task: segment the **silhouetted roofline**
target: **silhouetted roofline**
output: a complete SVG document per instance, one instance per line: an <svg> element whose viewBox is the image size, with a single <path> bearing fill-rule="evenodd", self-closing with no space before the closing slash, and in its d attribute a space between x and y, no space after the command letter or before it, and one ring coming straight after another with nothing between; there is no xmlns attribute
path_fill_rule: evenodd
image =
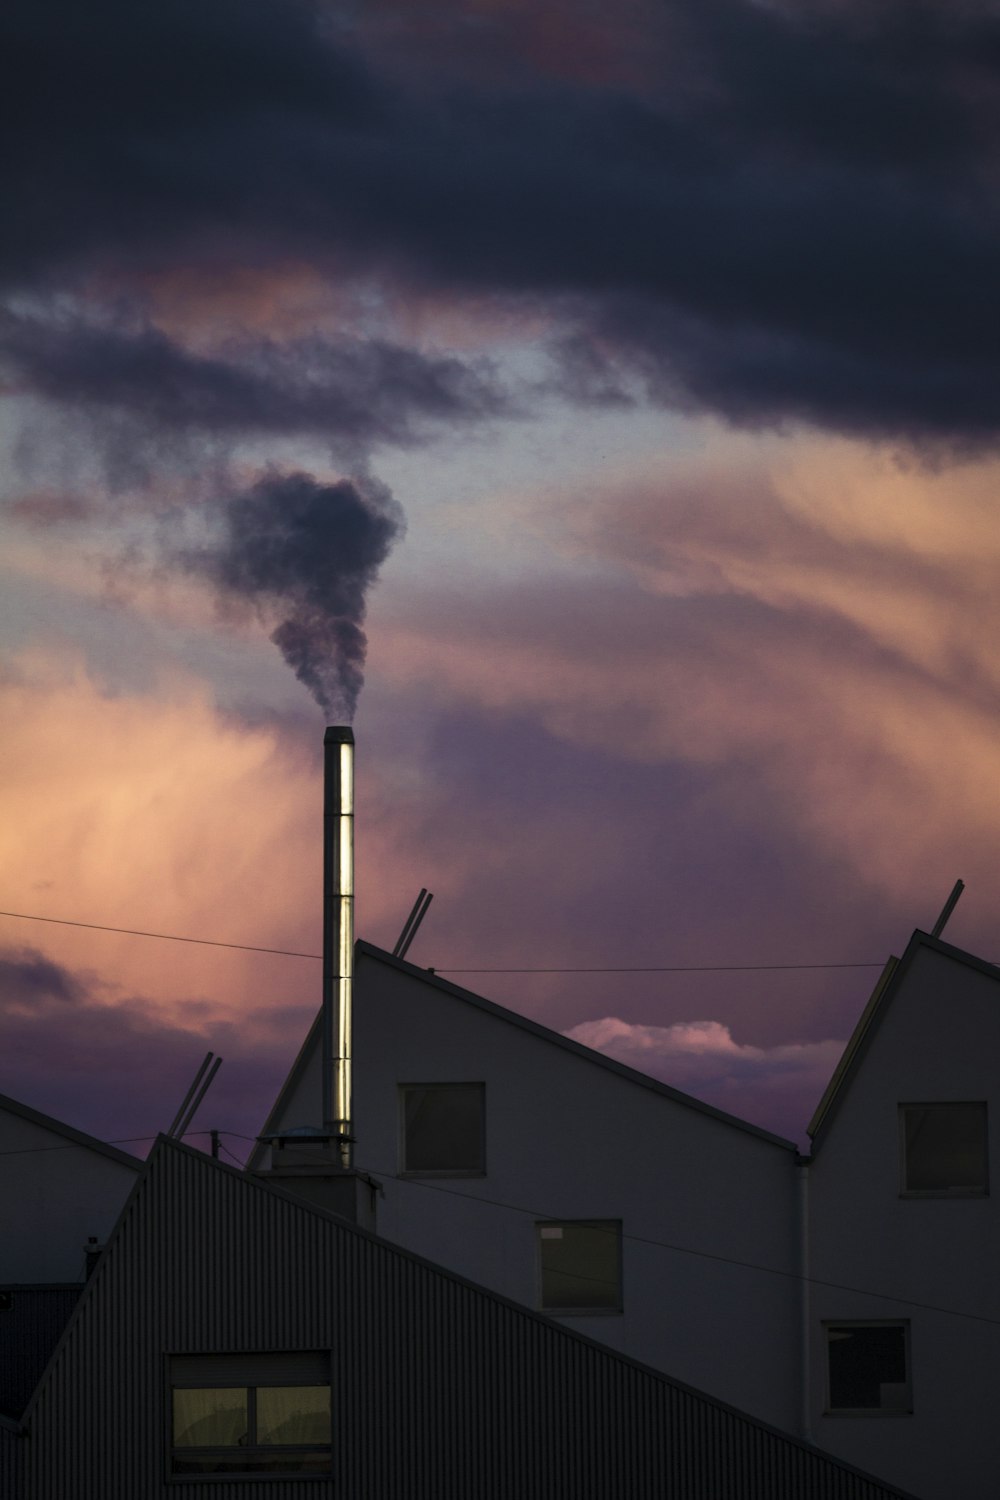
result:
<svg viewBox="0 0 1000 1500"><path fill-rule="evenodd" d="M542 1039L665 1097L793 1152L798 1151L795 1143L705 1102L564 1035L534 1020L464 988L363 941L359 941L357 947L360 952L434 986L440 990L475 1006L496 1018L530 1032Z"/></svg>
<svg viewBox="0 0 1000 1500"><path fill-rule="evenodd" d="M116 1147L5 1095L0 1094L0 1111L7 1111L35 1125L62 1136L74 1144L97 1152L134 1170L140 1170L143 1164L141 1159Z"/></svg>
<svg viewBox="0 0 1000 1500"><path fill-rule="evenodd" d="M644 1088L796 1154L797 1146L787 1139L711 1105L495 1002L462 987L425 968L421 968L365 941L358 940L355 946L357 955L370 958L481 1010L494 1018L515 1026ZM320 1028L321 1016L318 1012L311 1026L260 1133L262 1137L273 1133L274 1122L281 1112L284 1099L301 1079ZM257 1164L263 1148L257 1144L248 1159L248 1166Z"/></svg>
<svg viewBox="0 0 1000 1500"><path fill-rule="evenodd" d="M470 1289L474 1294L564 1339L587 1346L609 1363L635 1370L665 1386L730 1415L832 1466L873 1484L897 1500L919 1500L915 1496L824 1449L724 1401L538 1311L474 1281L395 1242L383 1238L324 1207L254 1173L239 1169L162 1133L157 1138L113 1230L101 1260L87 1284L25 1408L21 1423L8 1419L7 1425L17 1432L26 1432L28 1419L77 1324L86 1314L86 1305L97 1292L116 1240L145 1184L165 1154L176 1153L194 1160L203 1171L220 1173L240 1182L246 1190L272 1196L301 1212L336 1226L339 1232L368 1241L399 1260L421 1266L447 1282Z"/></svg>
<svg viewBox="0 0 1000 1500"><path fill-rule="evenodd" d="M286 1096L302 1078L313 1046L321 1032L322 1012L320 1008L310 1025L286 1077L279 1089L274 1102L247 1160L247 1170L254 1170L264 1150L263 1138L276 1134L275 1122L281 1111Z"/></svg>
<svg viewBox="0 0 1000 1500"><path fill-rule="evenodd" d="M867 1003L815 1112L807 1128L815 1153L880 1024L893 998L921 949L928 949L944 957L973 969L989 978L1000 981L1000 967L918 929L914 931L901 959L890 957Z"/></svg>

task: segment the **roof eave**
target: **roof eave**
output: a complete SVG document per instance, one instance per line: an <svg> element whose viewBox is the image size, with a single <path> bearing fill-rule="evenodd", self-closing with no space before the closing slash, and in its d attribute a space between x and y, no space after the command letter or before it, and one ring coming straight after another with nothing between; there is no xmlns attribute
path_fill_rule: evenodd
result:
<svg viewBox="0 0 1000 1500"><path fill-rule="evenodd" d="M7 1111L37 1126L62 1136L77 1145L95 1151L116 1162L138 1172L143 1164L140 1159L90 1135L8 1096L0 1094L0 1111Z"/></svg>
<svg viewBox="0 0 1000 1500"><path fill-rule="evenodd" d="M1000 967L918 929L913 932L901 959L890 957L867 1003L807 1129L812 1142L812 1152L815 1156L834 1116L892 1000L919 951L928 949L972 969L996 981L1000 981Z"/></svg>

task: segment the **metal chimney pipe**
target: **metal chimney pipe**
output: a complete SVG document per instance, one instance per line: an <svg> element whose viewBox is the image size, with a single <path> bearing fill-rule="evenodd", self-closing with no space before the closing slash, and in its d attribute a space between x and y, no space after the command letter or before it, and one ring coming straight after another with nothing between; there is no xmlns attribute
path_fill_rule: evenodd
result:
<svg viewBox="0 0 1000 1500"><path fill-rule="evenodd" d="M345 1169L351 1167L351 1086L354 868L353 849L354 779L354 735L350 727L328 726L324 738L323 1015L323 1107L325 1128L340 1139L340 1162Z"/></svg>

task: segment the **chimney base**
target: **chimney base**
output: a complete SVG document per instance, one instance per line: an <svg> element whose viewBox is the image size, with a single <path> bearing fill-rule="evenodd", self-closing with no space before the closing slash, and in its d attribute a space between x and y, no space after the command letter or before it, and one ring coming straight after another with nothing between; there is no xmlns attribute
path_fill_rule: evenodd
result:
<svg viewBox="0 0 1000 1500"><path fill-rule="evenodd" d="M266 1139L270 1145L270 1163L255 1174L263 1180L365 1229L376 1232L376 1201L382 1185L368 1174L353 1168L344 1168L340 1162L341 1140L318 1131L291 1133Z"/></svg>

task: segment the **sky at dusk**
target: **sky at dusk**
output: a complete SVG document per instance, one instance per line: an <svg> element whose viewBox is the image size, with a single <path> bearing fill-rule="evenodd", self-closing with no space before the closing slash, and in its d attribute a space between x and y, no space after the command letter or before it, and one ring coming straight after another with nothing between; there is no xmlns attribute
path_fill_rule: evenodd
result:
<svg viewBox="0 0 1000 1500"><path fill-rule="evenodd" d="M704 1099L798 1140L887 956L933 923L958 876L968 886L945 935L986 959L1000 959L1000 336L1000 12L975 0L545 0L315 0L167 0L153 8L117 0L14 0L0 23L0 95L9 138L0 257L0 836L4 911L315 954L320 944L323 725L353 721L358 745L358 936L391 948L420 886L435 897L409 958ZM242 1159L320 1001L316 960L168 942L0 916L0 1090L110 1140L164 1130L208 1047L226 1059L200 1116ZM694 972L503 974L470 970L631 968Z"/></svg>

